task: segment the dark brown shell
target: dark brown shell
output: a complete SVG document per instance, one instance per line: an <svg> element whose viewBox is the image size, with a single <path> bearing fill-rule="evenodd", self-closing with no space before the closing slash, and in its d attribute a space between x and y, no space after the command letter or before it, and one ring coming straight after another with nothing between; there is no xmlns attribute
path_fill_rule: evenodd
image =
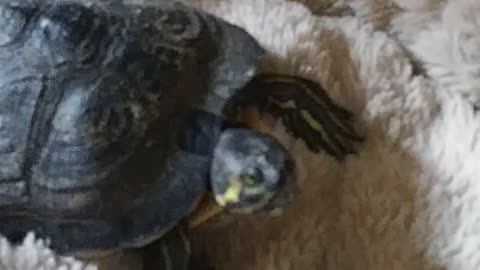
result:
<svg viewBox="0 0 480 270"><path fill-rule="evenodd" d="M221 112L225 100L250 79L264 50L244 31L212 16L172 1L164 1L154 6L124 5L116 3L91 5L91 1L56 1L54 5L32 0L0 2L0 220L0 233L16 241L32 230L42 237L50 238L54 249L60 252L67 252L128 247L145 243L146 239L157 237L189 212L205 186L202 172L207 169L205 158L189 155L176 148L176 133L186 115L195 107L217 113Z"/></svg>

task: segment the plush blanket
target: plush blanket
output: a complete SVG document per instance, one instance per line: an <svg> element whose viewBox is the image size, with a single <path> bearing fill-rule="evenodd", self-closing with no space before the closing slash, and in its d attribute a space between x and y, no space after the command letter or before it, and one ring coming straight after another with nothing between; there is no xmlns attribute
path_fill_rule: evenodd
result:
<svg viewBox="0 0 480 270"><path fill-rule="evenodd" d="M221 216L193 232L194 248L205 253L204 257L217 269L242 270L308 270L312 269L333 270L404 270L417 269L480 270L480 146L479 142L480 68L480 2L475 0L304 0L297 2L282 0L188 0L189 4L196 5L244 28L257 38L270 54L262 70L301 75L319 82L334 100L354 112L359 129L367 139L358 153L340 164L325 154L311 154L302 143L292 140L279 123L274 129L278 138L294 152L300 167L300 193L294 206L279 218ZM22 246L13 246L4 240L0 240L0 269L86 269L88 265L72 259L56 256L30 234ZM100 269L138 269L138 258L130 254L122 254L96 263Z"/></svg>

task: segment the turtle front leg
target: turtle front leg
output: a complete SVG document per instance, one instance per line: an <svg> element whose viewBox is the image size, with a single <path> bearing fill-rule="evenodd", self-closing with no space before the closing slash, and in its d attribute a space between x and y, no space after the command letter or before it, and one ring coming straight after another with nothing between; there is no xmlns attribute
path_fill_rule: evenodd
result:
<svg viewBox="0 0 480 270"><path fill-rule="evenodd" d="M190 270L189 265L191 258L191 250L190 241L183 226L180 225L175 227L160 239L142 248L143 262L143 270Z"/></svg>
<svg viewBox="0 0 480 270"><path fill-rule="evenodd" d="M188 228L182 224L175 227L160 239L141 249L143 260L143 270L209 270L213 269L209 265L199 261L193 260L191 245L190 239L187 232Z"/></svg>
<svg viewBox="0 0 480 270"><path fill-rule="evenodd" d="M358 144L364 140L355 130L352 123L353 119L352 113L334 103L321 86L316 82L293 75L261 74L254 78L240 91L231 100L226 107L224 113L247 123L260 131L268 130L260 117L264 112L282 121L287 130L295 137L302 139L311 151L317 153L323 150L338 160L342 160L346 155L356 153ZM256 116L252 109L258 112Z"/></svg>

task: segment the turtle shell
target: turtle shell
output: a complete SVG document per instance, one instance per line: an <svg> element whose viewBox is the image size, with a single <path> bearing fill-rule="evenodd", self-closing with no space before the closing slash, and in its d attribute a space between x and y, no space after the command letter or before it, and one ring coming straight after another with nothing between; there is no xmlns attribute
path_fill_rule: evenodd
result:
<svg viewBox="0 0 480 270"><path fill-rule="evenodd" d="M72 252L141 246L159 236L191 211L205 187L204 173L208 167L208 160L204 157L183 152L178 148L177 135L186 117L193 109L198 108L216 113L222 111L225 101L250 79L263 51L256 41L243 30L208 14L172 1L165 1L155 5L92 4L86 1L5 1L0 4L0 217L0 232L12 241L21 240L29 230L41 237L50 239L52 248L59 252Z"/></svg>

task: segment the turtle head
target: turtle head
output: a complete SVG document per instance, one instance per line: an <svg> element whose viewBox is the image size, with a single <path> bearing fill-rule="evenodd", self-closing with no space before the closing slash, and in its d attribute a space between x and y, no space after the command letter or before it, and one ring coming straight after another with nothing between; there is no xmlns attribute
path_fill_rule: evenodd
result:
<svg viewBox="0 0 480 270"><path fill-rule="evenodd" d="M214 150L210 175L212 191L218 204L235 213L244 213L248 214L263 213L274 215L280 213L292 202L296 180L295 165L288 151L273 137L250 129L230 128L223 131Z"/></svg>

